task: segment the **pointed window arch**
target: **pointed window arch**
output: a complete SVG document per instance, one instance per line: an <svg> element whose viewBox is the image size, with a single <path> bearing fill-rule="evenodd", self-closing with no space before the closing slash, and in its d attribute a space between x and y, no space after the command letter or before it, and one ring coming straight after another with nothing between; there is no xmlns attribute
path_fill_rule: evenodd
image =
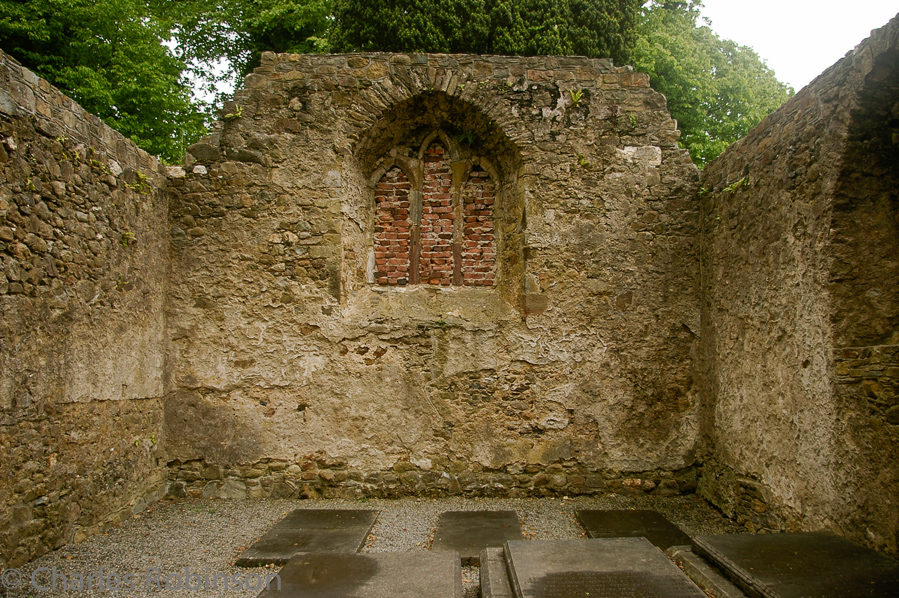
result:
<svg viewBox="0 0 899 598"><path fill-rule="evenodd" d="M389 160L375 186L373 240L374 266L372 283L386 285L494 286L496 278L496 243L494 230L496 185L487 161L481 158L462 159L453 140L442 131L435 131L424 140L417 159Z"/></svg>

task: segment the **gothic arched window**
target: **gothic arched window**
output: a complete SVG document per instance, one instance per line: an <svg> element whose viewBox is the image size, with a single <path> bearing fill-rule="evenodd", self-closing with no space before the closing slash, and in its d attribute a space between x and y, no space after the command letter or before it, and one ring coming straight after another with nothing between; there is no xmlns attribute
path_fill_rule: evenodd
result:
<svg viewBox="0 0 899 598"><path fill-rule="evenodd" d="M395 164L387 169L376 184L373 239L374 259L373 282L382 285L424 284L446 286L493 286L495 282L497 247L494 227L495 183L479 160L455 160L451 157L446 136L434 134L425 143L418 160L406 160L403 165Z"/></svg>

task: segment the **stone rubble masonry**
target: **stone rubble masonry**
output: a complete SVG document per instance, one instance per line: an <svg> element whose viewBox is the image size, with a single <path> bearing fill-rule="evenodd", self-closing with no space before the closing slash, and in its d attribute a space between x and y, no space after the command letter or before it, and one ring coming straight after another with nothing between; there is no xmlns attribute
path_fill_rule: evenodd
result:
<svg viewBox="0 0 899 598"><path fill-rule="evenodd" d="M698 171L677 143L680 132L646 76L604 60L570 57L512 57L416 54L265 55L209 136L189 148L183 173L167 187L171 233L168 317L170 345L164 438L173 496L396 496L413 494L519 496L627 491L662 493L691 492L698 421L696 352L699 326Z"/></svg>
<svg viewBox="0 0 899 598"><path fill-rule="evenodd" d="M617 472L587 470L572 460L546 465L511 465L495 472L476 468L472 471L423 469L407 461L398 461L393 467L376 472L353 469L342 461L335 461L323 456L308 455L294 462L279 460L265 460L243 465L221 466L198 460L171 463L170 496L178 498L358 498L364 497L395 498L410 496L446 497L451 495L509 497L515 498L616 493L629 496L647 495L664 496L692 493L696 490L697 470L693 467L677 471L635 472L629 477Z"/></svg>
<svg viewBox="0 0 899 598"><path fill-rule="evenodd" d="M7 56L0 54L0 369L0 568L14 566L115 523L167 493L176 497L541 496L555 494L700 492L752 530L828 529L896 553L899 426L896 360L899 337L899 236L895 231L899 125L896 59L899 24L894 19L706 168L703 178L677 141L680 133L646 76L607 61L573 57L516 57L416 54L280 55L265 53L209 135L189 148L183 166L166 168Z"/></svg>
<svg viewBox="0 0 899 598"><path fill-rule="evenodd" d="M704 169L701 186L702 320L700 353L702 406L701 492L753 530L831 530L895 555L899 538L899 395L896 360L899 332L899 108L899 16L840 60Z"/></svg>
<svg viewBox="0 0 899 598"><path fill-rule="evenodd" d="M899 345L885 345L887 346L846 347L836 350L834 356L835 370L837 377L837 383L851 387L858 385L867 399L871 412L884 421L893 425L899 425Z"/></svg>
<svg viewBox="0 0 899 598"><path fill-rule="evenodd" d="M0 53L0 356L0 568L15 567L65 543L80 540L130 516L166 493L166 469L157 459L162 439L165 275L168 240L163 170L157 161L7 55Z"/></svg>

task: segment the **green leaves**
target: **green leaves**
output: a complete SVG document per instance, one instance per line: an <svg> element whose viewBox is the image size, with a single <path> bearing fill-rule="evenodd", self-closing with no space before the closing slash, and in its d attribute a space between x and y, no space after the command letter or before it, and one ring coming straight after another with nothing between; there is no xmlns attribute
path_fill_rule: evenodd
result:
<svg viewBox="0 0 899 598"><path fill-rule="evenodd" d="M607 2L599 2L588 0L570 0L571 20L571 29L568 35L572 41L572 50L574 54L595 57L610 57L619 65L631 63L636 40L636 28L639 21L639 9L644 0L611 0Z"/></svg>
<svg viewBox="0 0 899 598"><path fill-rule="evenodd" d="M332 41L337 51L444 52L462 52L464 47L482 46L486 32L483 16L483 0L396 0L389 2L367 2L363 0L337 0L335 4L335 26Z"/></svg>
<svg viewBox="0 0 899 598"><path fill-rule="evenodd" d="M262 52L387 51L530 55L581 55L613 58L617 64L631 64L650 74L653 87L667 96L669 109L682 129L681 142L700 165L707 163L791 96L792 90L782 84L752 50L720 38L700 21L698 0L654 0L641 10L641 0L0 0L0 46L148 151L174 162L204 131L204 105L192 99L188 75L208 92L221 80L238 81L258 64Z"/></svg>
<svg viewBox="0 0 899 598"><path fill-rule="evenodd" d="M333 4L330 0L245 0L236 4L244 4L242 26L250 54L240 74L245 75L258 63L258 59L263 51L306 53L328 51L330 47L329 37Z"/></svg>
<svg viewBox="0 0 899 598"><path fill-rule="evenodd" d="M70 95L89 111L97 115L149 152L170 161L180 160L185 147L204 132L203 118L192 102L190 89L182 77L185 65L161 42L168 37L168 30L149 13L146 4L135 0L2 0L0 4L0 46L28 67Z"/></svg>
<svg viewBox="0 0 899 598"><path fill-rule="evenodd" d="M333 0L149 0L152 12L166 23L177 43L178 56L187 64L193 76L202 82L206 91L214 91L216 83L227 80L232 86L258 66L263 51L307 53L330 51L330 37L333 20Z"/></svg>
<svg viewBox="0 0 899 598"><path fill-rule="evenodd" d="M398 0L375 2L364 0L336 0L332 44L335 51L438 52L519 55L562 55L579 54L594 57L611 57L621 63L627 62L634 45L640 0Z"/></svg>
<svg viewBox="0 0 899 598"><path fill-rule="evenodd" d="M781 83L753 50L720 38L706 25L699 25L699 1L669 0L665 2L653 2L643 10L634 57L634 66L639 70L650 74L652 87L667 96L669 109L682 131L681 144L690 150L691 156L701 166L712 160L729 145L745 135L768 114L777 108L792 95L792 89Z"/></svg>

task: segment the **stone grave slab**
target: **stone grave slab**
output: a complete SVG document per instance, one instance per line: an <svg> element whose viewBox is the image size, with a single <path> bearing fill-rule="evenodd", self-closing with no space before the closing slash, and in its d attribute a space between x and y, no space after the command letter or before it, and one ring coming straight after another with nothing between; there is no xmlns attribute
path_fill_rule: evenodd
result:
<svg viewBox="0 0 899 598"><path fill-rule="evenodd" d="M690 537L658 511L650 510L577 510L575 514L591 538L644 537L663 551L673 546L684 545L689 545L691 541Z"/></svg>
<svg viewBox="0 0 899 598"><path fill-rule="evenodd" d="M509 582L504 549L490 547L483 550L480 555L479 578L481 594L479 598L514 598Z"/></svg>
<svg viewBox="0 0 899 598"><path fill-rule="evenodd" d="M717 568L713 568L705 559L694 553L691 546L674 546L666 551L666 556L682 569L693 582L708 594L716 598L747 598L746 594L723 575Z"/></svg>
<svg viewBox="0 0 899 598"><path fill-rule="evenodd" d="M454 550L460 553L463 565L478 564L481 551L489 547L502 547L507 540L519 540L523 538L516 511L448 511L440 515L432 547L436 550Z"/></svg>
<svg viewBox="0 0 899 598"><path fill-rule="evenodd" d="M361 549L380 511L369 510L296 509L276 524L263 537L242 553L236 562L236 566L249 567L271 564L283 565L296 554L308 552L324 553L355 552Z"/></svg>
<svg viewBox="0 0 899 598"><path fill-rule="evenodd" d="M693 542L694 550L717 565L751 596L769 598L899 597L899 563L880 553L830 533L811 532L750 535L746 534L698 536Z"/></svg>
<svg viewBox="0 0 899 598"><path fill-rule="evenodd" d="M578 540L508 541L505 548L513 593L518 598L706 598L705 594L654 545L642 538L613 538Z"/></svg>
<svg viewBox="0 0 899 598"><path fill-rule="evenodd" d="M362 554L335 553L300 554L290 560L279 572L281 587L280 592L274 582L259 594L260 598L462 598L463 594L459 554L454 552L433 551L425 552L368 553Z"/></svg>

